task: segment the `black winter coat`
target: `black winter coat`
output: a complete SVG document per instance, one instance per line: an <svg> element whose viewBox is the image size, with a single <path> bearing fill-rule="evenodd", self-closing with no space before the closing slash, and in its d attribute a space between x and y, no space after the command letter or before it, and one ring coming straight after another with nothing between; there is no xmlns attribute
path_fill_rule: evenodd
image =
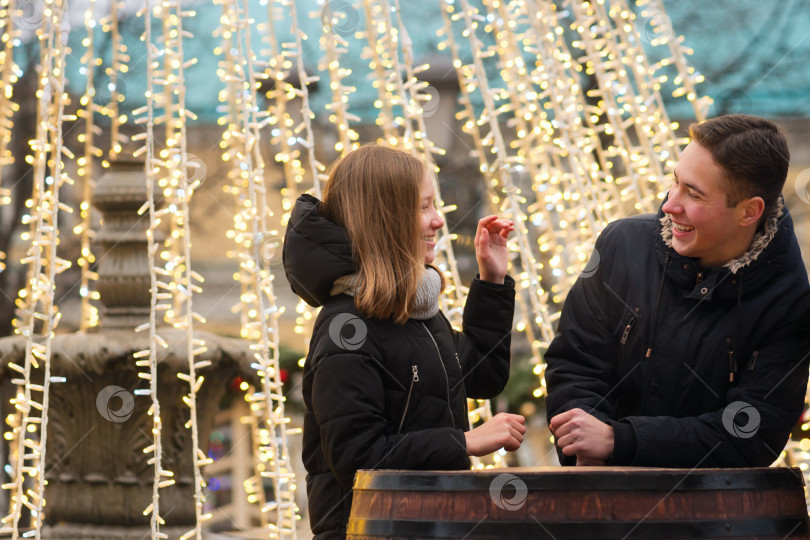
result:
<svg viewBox="0 0 810 540"><path fill-rule="evenodd" d="M607 226L596 242L593 258L566 298L557 335L547 350L548 418L577 407L614 426L615 452L608 464L667 467L730 467L767 466L778 457L801 414L807 385L810 344L810 287L787 209L777 220L776 211L765 225L765 232L733 266L740 268L701 268L698 260L680 256L671 248L671 221L662 212L619 220ZM563 464L575 464L575 458L559 455Z"/></svg>
<svg viewBox="0 0 810 540"><path fill-rule="evenodd" d="M514 305L514 283L508 276L504 286L475 280L470 289L463 317L463 332L454 331L442 313L426 320L409 319L405 324L363 317L356 308L352 297L345 295L329 296L334 280L356 271L346 231L318 214L319 200L305 194L298 200L292 212L284 243L284 265L292 289L312 306L324 306L316 320L304 369L303 395L306 408L303 432L303 460L306 467L310 522L317 539L344 538L351 506L353 477L357 469L420 469L457 470L470 468L464 433L468 428L466 397L491 398L502 391L509 377L510 337Z"/></svg>

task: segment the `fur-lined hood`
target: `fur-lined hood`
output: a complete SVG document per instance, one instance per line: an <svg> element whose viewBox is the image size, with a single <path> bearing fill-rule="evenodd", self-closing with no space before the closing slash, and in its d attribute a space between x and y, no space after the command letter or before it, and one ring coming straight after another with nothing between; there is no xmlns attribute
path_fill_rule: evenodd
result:
<svg viewBox="0 0 810 540"><path fill-rule="evenodd" d="M765 284L776 275L801 261L801 256L794 238L792 218L781 196L776 206L764 223L761 231L756 233L748 250L740 256L728 262L721 268L702 268L698 259L679 255L672 247L672 219L662 211L664 201L659 209L656 245L659 259L663 265L668 266L667 274L683 287L695 288L697 275L701 276L699 280L707 280L706 284L717 295L725 297L738 295L756 289Z"/></svg>
<svg viewBox="0 0 810 540"><path fill-rule="evenodd" d="M771 242L778 231L779 219L785 214L785 206L782 197L780 197L770 215L764 222L762 230L756 233L748 250L739 257L729 261L722 267L728 269L732 274L736 274L738 271L754 262ZM672 248L672 220L670 214L664 214L660 219L660 232L661 238L668 248ZM662 209L658 213L663 213Z"/></svg>

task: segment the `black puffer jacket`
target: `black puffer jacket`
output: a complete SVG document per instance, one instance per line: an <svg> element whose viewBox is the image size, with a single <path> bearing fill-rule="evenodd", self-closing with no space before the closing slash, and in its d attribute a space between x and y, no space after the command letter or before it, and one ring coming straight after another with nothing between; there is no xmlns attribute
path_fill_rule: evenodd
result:
<svg viewBox="0 0 810 540"><path fill-rule="evenodd" d="M466 397L491 398L503 390L509 375L510 337L514 305L514 283L508 276L504 286L475 280L471 286L463 316L463 333L455 332L441 313L427 320L410 319L403 325L361 316L349 295L328 296L335 279L356 271L346 231L318 214L318 200L306 194L298 199L290 218L284 244L284 266L293 290L312 306L324 306L316 320L304 369L303 395L306 407L303 438L303 461L308 472L307 487L311 528L319 540L344 537L352 500L351 493L354 474L359 469L423 469L454 470L470 468L464 433L468 428Z"/></svg>
<svg viewBox="0 0 810 540"><path fill-rule="evenodd" d="M670 467L723 467L768 466L779 455L803 409L810 348L810 288L789 214L781 203L745 255L722 268L702 269L696 259L682 257L671 248L671 220L661 212L620 220L607 226L596 242L594 256L566 298L557 336L547 351L548 418L577 406L614 426L615 450L609 464ZM560 456L565 464L574 464L576 458Z"/></svg>

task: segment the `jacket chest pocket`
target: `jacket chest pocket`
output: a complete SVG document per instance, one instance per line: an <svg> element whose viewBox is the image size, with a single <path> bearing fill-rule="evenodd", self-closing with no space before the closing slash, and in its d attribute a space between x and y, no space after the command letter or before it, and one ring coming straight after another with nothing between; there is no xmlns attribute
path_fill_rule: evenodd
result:
<svg viewBox="0 0 810 540"><path fill-rule="evenodd" d="M638 364L643 360L637 343L641 330L641 322L638 315L640 311L637 307L634 313L627 315L619 329L615 332L617 346L616 353L616 360L614 364L613 381L617 388L615 394L616 408L623 413L634 410L638 405L640 397L638 391L638 378L642 375Z"/></svg>
<svg viewBox="0 0 810 540"><path fill-rule="evenodd" d="M634 355L633 351L637 351L639 347L634 347L635 343L640 332L641 321L639 316L640 308L635 308L634 312L627 316L618 330L617 334L618 360L619 358L618 366L620 373L625 373L629 369L628 364L634 360Z"/></svg>
<svg viewBox="0 0 810 540"><path fill-rule="evenodd" d="M678 408L692 415L697 415L704 410L722 407L726 402L726 397L729 390L738 384L740 375L747 369L748 363L743 350L735 348L731 337L718 338L712 339L699 339L688 353L680 378L678 401Z"/></svg>

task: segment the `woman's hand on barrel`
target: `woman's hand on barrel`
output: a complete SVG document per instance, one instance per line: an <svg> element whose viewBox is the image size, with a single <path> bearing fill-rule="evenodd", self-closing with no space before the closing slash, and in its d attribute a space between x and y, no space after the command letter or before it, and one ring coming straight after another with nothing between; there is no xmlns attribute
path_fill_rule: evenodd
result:
<svg viewBox="0 0 810 540"><path fill-rule="evenodd" d="M475 238L475 247L481 280L496 283L503 283L507 272L508 256L507 240L510 232L514 230L514 223L510 220L502 219L495 215L490 215L479 220Z"/></svg>
<svg viewBox="0 0 810 540"><path fill-rule="evenodd" d="M614 435L612 426L578 408L554 416L549 423L550 430L554 435L556 443L564 455L569 456L576 455L578 459L578 464L589 465L601 464L612 456L614 445Z"/></svg>
<svg viewBox="0 0 810 540"><path fill-rule="evenodd" d="M522 442L526 430L524 417L520 415L507 413L498 413L485 423L465 433L467 451L468 455L477 456L483 456L503 448L509 451L517 450Z"/></svg>

